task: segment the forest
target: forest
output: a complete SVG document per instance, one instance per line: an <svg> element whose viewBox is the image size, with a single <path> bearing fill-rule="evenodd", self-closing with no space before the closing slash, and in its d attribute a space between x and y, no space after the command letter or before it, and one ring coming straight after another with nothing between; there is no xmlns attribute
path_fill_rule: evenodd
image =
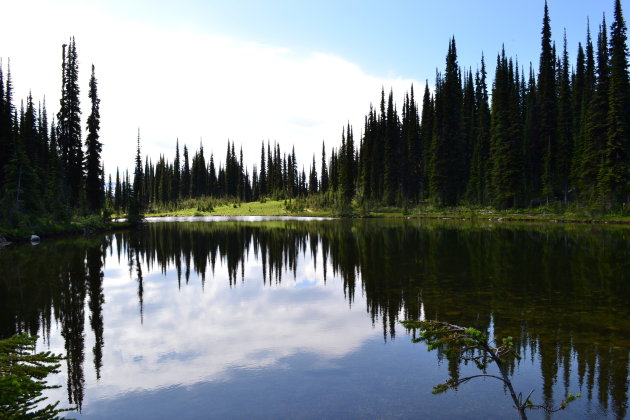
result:
<svg viewBox="0 0 630 420"><path fill-rule="evenodd" d="M90 106L84 141L82 135L77 53L74 37L63 48L61 101L55 118L49 121L45 101L36 105L31 95L17 107L14 100L10 64L0 70L0 226L31 226L42 218L67 219L75 215L141 213L182 207L196 200L211 197L243 202L271 199L309 199L309 205L322 207L357 206L392 206L404 208L429 204L440 207L466 206L505 209L576 206L600 214L625 211L630 201L630 87L626 28L620 0L615 0L614 15L610 27L604 16L593 37L588 23L584 42L579 43L575 62L570 62L565 32L563 46L554 44L550 16L546 2L542 19L540 58L537 68L531 63L526 68L503 49L497 55L493 82L489 82L487 59L483 55L476 71L459 65L455 38L449 39L444 70L436 72L434 88L427 82L421 95L411 86L401 107L393 101L393 92L382 89L378 106L370 105L358 137L350 124L343 126L341 140L328 154L324 143L321 154L300 165L294 151L281 150L279 143L262 142L259 162L248 169L244 164L243 150L228 140L224 159L204 151L203 144L194 152L176 142L173 158L142 156L140 130L133 172L117 170L106 179L101 154L99 102L94 65L89 85Z"/></svg>

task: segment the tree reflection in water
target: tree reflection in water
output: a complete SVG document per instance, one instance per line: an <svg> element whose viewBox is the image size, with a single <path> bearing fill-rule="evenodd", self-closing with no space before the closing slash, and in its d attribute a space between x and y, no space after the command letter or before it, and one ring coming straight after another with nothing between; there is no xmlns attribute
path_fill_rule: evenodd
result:
<svg viewBox="0 0 630 420"><path fill-rule="evenodd" d="M0 252L0 266L8 268L0 281L0 335L5 338L19 331L49 337L52 322L60 324L67 354L68 394L69 403L83 404L85 307L89 312L89 325L95 336L92 352L96 377L100 378L103 364L104 326L102 307L106 299L103 291L104 267L108 257L128 261L130 276L136 279L140 322L144 322L144 273L176 269L178 287L189 283L191 272L199 276L205 288L206 276L214 276L217 265L227 267L229 286L258 279L245 279L247 261L252 259L262 264L262 283L270 288L296 278L298 265L305 255L325 274L341 277L347 302L352 306L356 293L364 294L373 325L381 324L384 340L396 338L396 325L400 319L432 318L489 331L500 337L513 336L517 352L539 362L544 402L551 404L563 398L552 393L559 381L568 392L573 373L586 400L597 400L602 409L622 419L627 413L630 336L630 272L628 231L619 228L530 225L498 225L443 222L350 220L310 221L279 220L271 222L221 222L149 223L137 232L118 232L104 236L44 242L36 250L20 246ZM451 362L448 367L451 377L457 378L461 366Z"/></svg>

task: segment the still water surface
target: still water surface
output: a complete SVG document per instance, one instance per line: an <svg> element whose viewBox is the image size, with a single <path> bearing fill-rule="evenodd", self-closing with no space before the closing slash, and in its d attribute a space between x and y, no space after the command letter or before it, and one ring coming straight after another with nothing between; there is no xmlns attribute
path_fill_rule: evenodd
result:
<svg viewBox="0 0 630 420"><path fill-rule="evenodd" d="M416 343L398 321L426 317L478 328L500 337L512 335L522 359L513 365L515 387L526 394L534 388L533 400L559 403L567 392L582 393L583 397L553 419L627 418L630 341L630 230L618 227L497 224L440 221L388 220L198 219L191 221L153 221L138 231L42 242L39 246L21 245L0 251L0 336L23 330L40 336L39 347L71 356L53 382L63 386L49 396L81 406L81 412L71 416L82 419L131 418L374 418L493 419L517 418L509 398L498 381L484 380L465 384L456 392L432 396L432 386L452 376L476 373L471 366L460 366ZM530 418L545 418L542 412L530 412Z"/></svg>

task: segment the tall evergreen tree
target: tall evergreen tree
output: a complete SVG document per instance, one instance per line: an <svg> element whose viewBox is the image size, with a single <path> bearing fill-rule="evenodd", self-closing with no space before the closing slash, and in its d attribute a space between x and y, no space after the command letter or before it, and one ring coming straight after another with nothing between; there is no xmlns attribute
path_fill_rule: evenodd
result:
<svg viewBox="0 0 630 420"><path fill-rule="evenodd" d="M458 200L463 194L466 185L465 174L466 165L464 144L462 138L462 104L463 98L459 68L457 62L457 54L455 41L453 37L449 43L444 78L438 76L436 82L436 97L435 101L436 115L431 153L432 157L430 177L431 195L438 204L451 206L456 204Z"/></svg>
<svg viewBox="0 0 630 420"><path fill-rule="evenodd" d="M322 152L321 171L320 192L321 192L325 193L328 189L329 185L329 181L328 172L326 161L326 153L325 144L323 141L322 146Z"/></svg>
<svg viewBox="0 0 630 420"><path fill-rule="evenodd" d="M384 123L384 134L383 143L384 147L383 162L383 201L389 205L393 205L399 188L399 173L400 159L399 154L400 130L398 118L393 100L393 91L390 91L387 107L387 112ZM339 155L343 155L343 151Z"/></svg>
<svg viewBox="0 0 630 420"><path fill-rule="evenodd" d="M190 190L191 184L191 177L189 159L188 150L186 145L184 145L183 154L184 161L182 173L181 187L182 193L182 198L189 198L191 194Z"/></svg>
<svg viewBox="0 0 630 420"><path fill-rule="evenodd" d="M59 146L63 171L63 182L66 189L67 201L70 205L77 206L80 201L79 198L83 181L83 157L80 118L81 113L80 104L80 91L78 83L78 61L75 41L73 36L68 45L63 44L62 77L62 93L60 101L60 110L57 116L57 139Z"/></svg>
<svg viewBox="0 0 630 420"><path fill-rule="evenodd" d="M116 180L114 198L114 207L116 211L116 212L120 212L122 207L123 192L121 183L120 178L119 168L117 168L116 173Z"/></svg>
<svg viewBox="0 0 630 420"><path fill-rule="evenodd" d="M311 167L309 173L308 192L312 194L314 194L318 192L318 182L315 156L313 153L313 159Z"/></svg>
<svg viewBox="0 0 630 420"><path fill-rule="evenodd" d="M142 189L143 185L143 173L141 152L140 141L140 129L138 129L137 142L137 147L135 159L134 179L133 184L133 196L135 203L138 207L138 211L142 211L141 205L142 201L143 193L144 193Z"/></svg>
<svg viewBox="0 0 630 420"><path fill-rule="evenodd" d="M584 201L595 204L600 198L598 180L600 175L604 149L607 133L608 102L610 73L606 22L604 17L602 24L599 28L597 46L597 63L595 88L590 100L584 122L585 128L581 154L582 154L579 177L580 192Z"/></svg>
<svg viewBox="0 0 630 420"><path fill-rule="evenodd" d="M547 2L545 1L542 33L541 50L537 89L537 101L539 122L538 123L538 135L534 146L535 152L534 163L537 167L533 175L540 178L541 194L549 199L554 195L556 182L554 169L556 164L558 150L557 143L557 101L556 78L556 60L551 37L551 29L549 13Z"/></svg>
<svg viewBox="0 0 630 420"><path fill-rule="evenodd" d="M630 200L630 86L628 68L627 28L623 17L620 0L615 0L614 18L610 35L610 75L608 96L607 137L603 152L603 160L599 176L600 192L600 197L605 207L612 208Z"/></svg>
<svg viewBox="0 0 630 420"><path fill-rule="evenodd" d="M97 213L103 208L104 200L104 194L102 180L102 165L101 160L102 144L99 140L100 118L100 99L98 98L97 83L95 75L95 68L92 64L92 71L89 86L89 92L88 96L91 102L91 111L87 121L86 152L86 159L85 163L86 173L86 182L85 180L87 206L90 211Z"/></svg>
<svg viewBox="0 0 630 420"><path fill-rule="evenodd" d="M476 73L475 80L475 96L476 118L470 166L470 175L468 179L467 194L468 201L474 204L485 204L487 200L488 171L487 166L489 155L490 119L490 112L486 78L487 74L485 66L485 60L482 54L481 63L481 70Z"/></svg>
<svg viewBox="0 0 630 420"><path fill-rule="evenodd" d="M264 141L262 141L261 149L260 166L260 170L258 178L258 188L260 197L264 197L268 194L267 177L266 161L265 148Z"/></svg>
<svg viewBox="0 0 630 420"><path fill-rule="evenodd" d="M430 155L434 126L434 105L433 98L429 90L428 81L426 81L422 105L422 112L420 124L420 138L421 148L420 171L420 198L424 199L428 196L429 186L429 171Z"/></svg>
<svg viewBox="0 0 630 420"><path fill-rule="evenodd" d="M176 148L174 161L173 166L172 189L172 196L174 200L176 200L183 196L181 186L181 168L179 146L179 142L177 138L176 143Z"/></svg>
<svg viewBox="0 0 630 420"><path fill-rule="evenodd" d="M562 57L558 64L558 111L557 120L558 124L557 131L557 152L555 162L556 165L555 170L558 190L562 196L564 204L567 204L570 184L569 185L573 148L573 109L571 89L570 70L567 47L566 31L565 30Z"/></svg>
<svg viewBox="0 0 630 420"><path fill-rule="evenodd" d="M490 147L490 158L491 202L497 209L517 206L517 201L519 162L519 152L521 148L521 133L519 129L518 102L518 96L516 92L518 81L514 75L512 60L507 60L504 49L497 60L495 83L492 93L492 117Z"/></svg>

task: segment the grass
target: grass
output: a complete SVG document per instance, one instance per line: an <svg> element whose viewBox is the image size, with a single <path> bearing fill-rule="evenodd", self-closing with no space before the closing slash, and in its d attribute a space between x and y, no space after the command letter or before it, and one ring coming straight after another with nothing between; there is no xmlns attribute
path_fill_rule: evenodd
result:
<svg viewBox="0 0 630 420"><path fill-rule="evenodd" d="M81 234L89 234L112 229L113 227L120 228L128 227L125 223L118 223L114 224L99 215L91 215L87 216L75 216L67 220L55 220L47 216L31 217L24 221L13 227L0 226L0 236L11 242L19 242L29 240L30 236L34 234L44 237Z"/></svg>
<svg viewBox="0 0 630 420"><path fill-rule="evenodd" d="M165 211L149 212L145 214L145 217L184 216L206 216L210 215L215 216L303 216L320 217L333 216L332 211L313 209L304 209L301 211L293 211L287 210L287 206L283 200L268 200L264 202L234 203L227 203L215 206L212 210L200 210L198 206L194 206L172 211Z"/></svg>
<svg viewBox="0 0 630 420"><path fill-rule="evenodd" d="M189 207L177 210L146 213L144 217L181 216L284 216L341 217L391 218L457 219L464 220L532 221L546 222L630 224L630 214L626 213L608 214L596 214L587 209L574 207L548 206L526 209L497 210L489 207L457 207L445 208L432 206L426 204L411 208L389 207L376 205L362 206L355 202L341 212L331 207L325 208L318 208L311 202L307 200L268 200L264 202L236 203L221 203L207 210L199 210L204 206L194 205L194 199L187 203Z"/></svg>

